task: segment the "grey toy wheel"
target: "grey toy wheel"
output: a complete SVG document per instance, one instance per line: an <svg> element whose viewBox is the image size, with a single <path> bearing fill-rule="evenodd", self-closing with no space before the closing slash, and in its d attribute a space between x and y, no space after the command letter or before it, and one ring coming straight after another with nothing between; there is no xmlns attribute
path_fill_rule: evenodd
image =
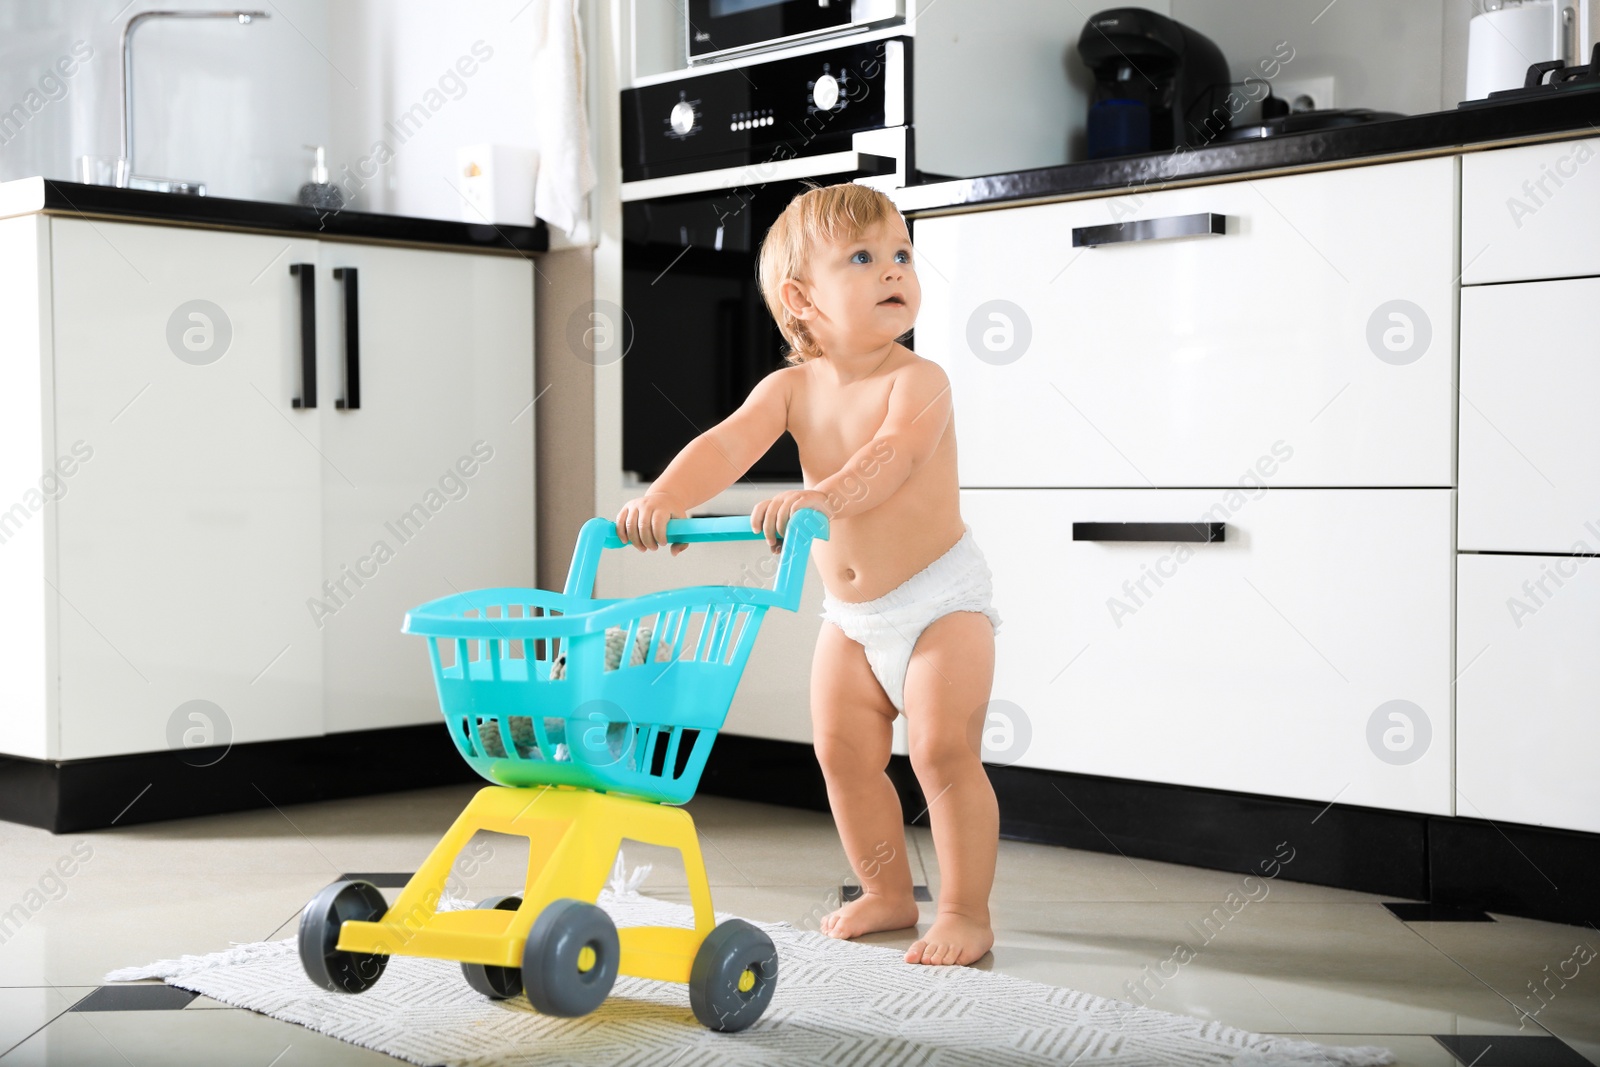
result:
<svg viewBox="0 0 1600 1067"><path fill-rule="evenodd" d="M492 999L499 1000L515 997L523 988L521 970L517 968L462 962L461 966L467 983L476 991ZM477 904L477 909L494 909L515 911L522 905L522 897L514 895L490 897Z"/></svg>
<svg viewBox="0 0 1600 1067"><path fill-rule="evenodd" d="M552 902L540 913L525 943L521 976L530 1004L542 1014L571 1017L586 1015L602 1003L615 982L620 956L620 945L615 926L608 914L592 904L567 897Z"/></svg>
<svg viewBox="0 0 1600 1067"><path fill-rule="evenodd" d="M335 992L360 993L370 988L384 972L389 956L382 954L364 954L336 949L342 923L346 921L376 921L386 913L387 905L380 891L370 883L358 879L331 883L315 896L303 912L298 930L298 953L304 969L310 979L321 988Z"/></svg>
<svg viewBox="0 0 1600 1067"><path fill-rule="evenodd" d="M774 944L765 932L742 919L729 919L718 925L704 940L693 961L689 982L690 1003L696 1018L709 1029L726 1032L742 1031L758 1019L771 1001L777 978L777 956Z"/></svg>

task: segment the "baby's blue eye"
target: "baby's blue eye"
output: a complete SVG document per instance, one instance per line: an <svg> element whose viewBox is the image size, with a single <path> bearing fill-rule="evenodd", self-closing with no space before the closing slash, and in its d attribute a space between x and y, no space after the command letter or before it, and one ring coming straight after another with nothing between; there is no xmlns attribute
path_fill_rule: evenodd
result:
<svg viewBox="0 0 1600 1067"><path fill-rule="evenodd" d="M860 250L852 255L851 260L852 263L864 263L870 261L870 253L865 250ZM910 252L903 250L895 252L897 262L904 263L910 263Z"/></svg>

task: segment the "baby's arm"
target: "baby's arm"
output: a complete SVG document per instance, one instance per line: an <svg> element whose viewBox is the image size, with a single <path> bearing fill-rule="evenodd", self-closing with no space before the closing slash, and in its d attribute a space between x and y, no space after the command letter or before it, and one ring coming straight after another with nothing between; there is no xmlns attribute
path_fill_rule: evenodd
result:
<svg viewBox="0 0 1600 1067"><path fill-rule="evenodd" d="M808 489L786 491L757 504L752 513L752 529L762 532L774 552L793 512L802 508L819 508L831 519L850 517L877 506L899 489L914 471L933 454L949 422L952 410L948 379L941 366L922 359L902 370L891 388L886 415L875 436L854 453L839 471Z"/></svg>
<svg viewBox="0 0 1600 1067"><path fill-rule="evenodd" d="M788 404L787 368L768 375L756 384L743 404L726 419L702 433L685 446L643 496L625 504L617 518L618 536L645 551L666 545L666 523L669 518L684 517L690 509L717 495L745 474L787 428ZM674 545L674 554L686 546Z"/></svg>

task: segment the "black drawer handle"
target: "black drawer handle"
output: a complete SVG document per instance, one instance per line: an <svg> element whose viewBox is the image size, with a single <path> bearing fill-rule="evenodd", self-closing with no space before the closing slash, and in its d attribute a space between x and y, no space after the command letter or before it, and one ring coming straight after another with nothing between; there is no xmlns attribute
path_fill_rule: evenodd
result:
<svg viewBox="0 0 1600 1067"><path fill-rule="evenodd" d="M336 408L347 410L358 410L360 405L359 307L358 298L358 270L352 267L340 267L333 270L334 279L343 281L345 340L345 397L335 401Z"/></svg>
<svg viewBox="0 0 1600 1067"><path fill-rule="evenodd" d="M294 263L289 265L289 273L299 278L301 338L301 395L291 401L293 408L315 409L317 405L316 304L314 265L307 263Z"/></svg>
<svg viewBox="0 0 1600 1067"><path fill-rule="evenodd" d="M1108 244L1163 240L1197 236L1226 235L1226 216L1218 213L1199 213L1195 214L1072 228L1072 247L1094 247Z"/></svg>
<svg viewBox="0 0 1600 1067"><path fill-rule="evenodd" d="M1219 543L1225 541L1225 522L1073 522L1071 538L1075 541L1090 541Z"/></svg>

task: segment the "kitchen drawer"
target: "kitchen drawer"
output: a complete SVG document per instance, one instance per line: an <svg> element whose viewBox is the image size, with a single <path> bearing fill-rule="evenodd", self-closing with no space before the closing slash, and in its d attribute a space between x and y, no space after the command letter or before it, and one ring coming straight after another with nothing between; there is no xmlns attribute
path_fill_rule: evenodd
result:
<svg viewBox="0 0 1600 1067"><path fill-rule="evenodd" d="M1455 158L1437 159L919 219L914 234L924 298L916 335L918 353L943 365L952 379L961 434L960 478L971 487L1205 487L1237 484L1281 443L1292 455L1272 481L1279 486L1450 486L1454 485ZM1205 219L1224 216L1226 233L1075 248L1073 242L1120 220ZM1131 225L1111 235L1140 236Z"/></svg>
<svg viewBox="0 0 1600 1067"><path fill-rule="evenodd" d="M1600 275L1600 161L1600 139L1556 142L1468 154L1462 160L1461 254L1464 284Z"/></svg>
<svg viewBox="0 0 1600 1067"><path fill-rule="evenodd" d="M1600 561L1594 558L1463 554L1458 560L1457 711L1457 813L1466 816L1600 833L1600 780L1593 771L1600 754L1600 661L1593 652L1600 643Z"/></svg>
<svg viewBox="0 0 1600 1067"><path fill-rule="evenodd" d="M1600 327L1600 281L1600 277L1464 288L1461 298L1460 510L1459 545L1465 549L1517 551L1600 552L1600 463L1600 368L1593 354L1595 333Z"/></svg>
<svg viewBox="0 0 1600 1067"><path fill-rule="evenodd" d="M1407 490L1270 490L1246 500L1208 490L963 490L962 509L994 573L995 605L1001 616L992 707L1014 722L1006 763L1064 771L1439 814L1451 813L1452 490ZM1191 523L1201 519L1225 524L1221 543L1072 540L1075 522Z"/></svg>

